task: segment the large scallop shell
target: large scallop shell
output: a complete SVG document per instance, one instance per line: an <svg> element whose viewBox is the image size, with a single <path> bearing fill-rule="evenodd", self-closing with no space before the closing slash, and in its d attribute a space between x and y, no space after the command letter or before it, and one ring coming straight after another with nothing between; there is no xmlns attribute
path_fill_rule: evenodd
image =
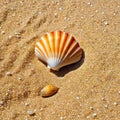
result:
<svg viewBox="0 0 120 120"><path fill-rule="evenodd" d="M35 53L38 58L42 61L46 63L48 68L55 70L59 70L61 67L74 63L78 62L81 59L83 51L79 45L78 43L73 36L67 33L60 31L53 31L55 32L46 33L43 37L42 35L41 39L36 42L35 49Z"/></svg>

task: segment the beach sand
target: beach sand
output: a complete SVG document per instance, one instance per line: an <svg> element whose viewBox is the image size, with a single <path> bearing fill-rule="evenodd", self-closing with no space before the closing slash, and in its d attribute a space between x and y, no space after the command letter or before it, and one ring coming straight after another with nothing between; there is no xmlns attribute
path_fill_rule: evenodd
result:
<svg viewBox="0 0 120 120"><path fill-rule="evenodd" d="M0 120L88 120L120 120L120 1L118 0L80 0L9 0L0 0ZM84 51L84 58L78 63L61 68L59 72L52 72L35 56L34 51L35 44L38 39L47 32L54 31L57 30L61 30L72 34L76 39ZM44 86L49 84L53 84L59 88L58 92L53 96L46 98L41 97L40 91Z"/></svg>

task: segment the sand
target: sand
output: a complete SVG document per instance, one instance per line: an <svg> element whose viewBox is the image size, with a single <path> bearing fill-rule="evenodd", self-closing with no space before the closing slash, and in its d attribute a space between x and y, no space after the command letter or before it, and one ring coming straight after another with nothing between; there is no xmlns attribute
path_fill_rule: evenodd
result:
<svg viewBox="0 0 120 120"><path fill-rule="evenodd" d="M120 1L118 0L69 0L0 0L0 120L88 120L120 120L120 50ZM84 57L81 62L63 68L58 72L51 72L43 63L38 60L34 53L34 47L37 40L47 32L54 31L57 30L62 30L71 34L75 37L84 51ZM51 97L45 98L41 97L40 91L46 84L52 84L60 88L59 89L58 93Z"/></svg>

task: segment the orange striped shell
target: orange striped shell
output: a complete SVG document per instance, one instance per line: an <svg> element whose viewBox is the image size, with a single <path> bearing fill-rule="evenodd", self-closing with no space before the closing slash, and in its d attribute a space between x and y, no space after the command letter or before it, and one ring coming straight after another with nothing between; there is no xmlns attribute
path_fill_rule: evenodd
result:
<svg viewBox="0 0 120 120"><path fill-rule="evenodd" d="M83 51L80 47L78 43L73 36L67 33L60 31L53 31L55 32L46 33L43 37L42 35L41 39L36 42L35 49L35 53L36 55L39 59L47 64L48 68L55 70L59 70L61 67L74 63L78 62L81 59Z"/></svg>

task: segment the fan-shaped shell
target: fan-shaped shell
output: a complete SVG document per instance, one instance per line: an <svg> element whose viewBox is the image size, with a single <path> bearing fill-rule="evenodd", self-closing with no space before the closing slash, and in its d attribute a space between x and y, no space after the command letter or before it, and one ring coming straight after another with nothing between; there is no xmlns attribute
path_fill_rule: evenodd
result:
<svg viewBox="0 0 120 120"><path fill-rule="evenodd" d="M43 37L42 35L41 39L36 42L35 49L35 53L39 59L46 63L48 67L49 68L54 70L58 70L62 67L70 64L78 62L81 59L83 51L80 47L78 43L73 36L67 33L60 31L53 31L55 32L46 33Z"/></svg>

